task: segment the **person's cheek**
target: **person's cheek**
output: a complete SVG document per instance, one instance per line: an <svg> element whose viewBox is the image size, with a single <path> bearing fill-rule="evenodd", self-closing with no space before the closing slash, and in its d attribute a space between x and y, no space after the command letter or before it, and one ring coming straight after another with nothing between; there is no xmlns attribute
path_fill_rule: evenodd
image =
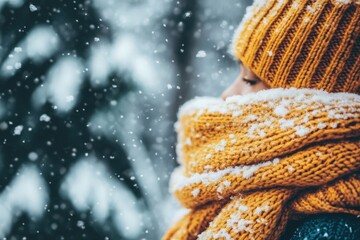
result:
<svg viewBox="0 0 360 240"><path fill-rule="evenodd" d="M224 100L229 97L236 95L241 95L242 92L240 80L240 77L238 77L226 90L222 93L221 98Z"/></svg>
<svg viewBox="0 0 360 240"><path fill-rule="evenodd" d="M264 82L260 82L258 85L256 90L259 91L269 89L270 87L266 84Z"/></svg>

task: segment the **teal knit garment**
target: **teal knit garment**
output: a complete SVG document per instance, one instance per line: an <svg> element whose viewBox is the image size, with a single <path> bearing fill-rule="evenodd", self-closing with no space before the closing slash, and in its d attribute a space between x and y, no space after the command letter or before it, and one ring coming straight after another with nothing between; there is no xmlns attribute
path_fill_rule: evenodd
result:
<svg viewBox="0 0 360 240"><path fill-rule="evenodd" d="M311 216L307 218L300 222L291 222L288 224L288 228L285 234L281 239L284 240L360 240L360 219L359 217L347 214L323 214L321 215L317 215Z"/></svg>

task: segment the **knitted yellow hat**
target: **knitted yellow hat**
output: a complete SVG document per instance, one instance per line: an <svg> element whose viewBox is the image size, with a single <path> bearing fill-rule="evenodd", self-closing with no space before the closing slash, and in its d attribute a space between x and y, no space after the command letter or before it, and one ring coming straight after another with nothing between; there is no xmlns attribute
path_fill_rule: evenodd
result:
<svg viewBox="0 0 360 240"><path fill-rule="evenodd" d="M278 87L287 88L291 87L320 89L330 92L347 92L360 93L360 0L255 0L253 5L248 8L245 16L234 36L233 43L233 54L255 73L262 80L272 87Z"/></svg>

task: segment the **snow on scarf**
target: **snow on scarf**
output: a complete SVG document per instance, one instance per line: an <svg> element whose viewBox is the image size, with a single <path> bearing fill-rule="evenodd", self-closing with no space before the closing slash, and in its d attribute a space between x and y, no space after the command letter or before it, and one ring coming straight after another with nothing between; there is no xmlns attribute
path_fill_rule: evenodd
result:
<svg viewBox="0 0 360 240"><path fill-rule="evenodd" d="M289 217L297 218L304 214L335 212L351 213L359 215L360 199L360 96L355 94L341 93L327 93L319 90L299 89L271 89L248 95L230 97L226 101L210 98L197 98L186 103L179 111L179 120L176 126L178 133L178 144L177 149L180 166L173 172L170 183L170 190L185 208L189 209L188 213L169 229L162 239L247 239L278 239L284 229Z"/></svg>

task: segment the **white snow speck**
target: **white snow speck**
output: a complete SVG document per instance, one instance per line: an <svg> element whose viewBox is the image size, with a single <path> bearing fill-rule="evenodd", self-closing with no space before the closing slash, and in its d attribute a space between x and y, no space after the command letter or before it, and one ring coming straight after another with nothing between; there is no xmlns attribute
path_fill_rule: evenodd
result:
<svg viewBox="0 0 360 240"><path fill-rule="evenodd" d="M185 13L185 17L190 17L192 15L191 11L189 11Z"/></svg>
<svg viewBox="0 0 360 240"><path fill-rule="evenodd" d="M22 52L22 48L20 47L15 47L14 50L14 52L18 53Z"/></svg>
<svg viewBox="0 0 360 240"><path fill-rule="evenodd" d="M295 170L296 169L292 166L289 166L288 169L289 172L294 172Z"/></svg>
<svg viewBox="0 0 360 240"><path fill-rule="evenodd" d="M206 52L202 50L198 51L198 53L196 55L197 58L202 58L206 57Z"/></svg>
<svg viewBox="0 0 360 240"><path fill-rule="evenodd" d="M167 84L167 87L169 90L173 88L171 84Z"/></svg>
<svg viewBox="0 0 360 240"><path fill-rule="evenodd" d="M96 37L94 39L95 42L99 42L100 40L100 38Z"/></svg>
<svg viewBox="0 0 360 240"><path fill-rule="evenodd" d="M244 212L249 210L249 208L245 205L239 205L238 208L239 212Z"/></svg>
<svg viewBox="0 0 360 240"><path fill-rule="evenodd" d="M40 117L40 121L48 122L52 119L46 114L42 114Z"/></svg>
<svg viewBox="0 0 360 240"><path fill-rule="evenodd" d="M229 187L231 184L231 182L227 180L226 179L223 183L224 186Z"/></svg>
<svg viewBox="0 0 360 240"><path fill-rule="evenodd" d="M294 128L296 132L300 137L304 137L306 135L310 132L309 129L303 126L298 126L294 127Z"/></svg>
<svg viewBox="0 0 360 240"><path fill-rule="evenodd" d="M264 131L260 130L259 129L258 133L260 137L264 138L266 135L266 133Z"/></svg>
<svg viewBox="0 0 360 240"><path fill-rule="evenodd" d="M277 106L274 110L274 112L275 114L283 117L287 114L289 110L284 107L285 106L279 105L281 106Z"/></svg>
<svg viewBox="0 0 360 240"><path fill-rule="evenodd" d="M201 189L197 188L195 189L191 192L194 197L198 196L199 192L201 191L199 190Z"/></svg>
<svg viewBox="0 0 360 240"><path fill-rule="evenodd" d="M32 4L30 4L29 7L30 11L33 12L37 11L38 10L36 6Z"/></svg>
<svg viewBox="0 0 360 240"><path fill-rule="evenodd" d="M263 212L268 212L270 207L268 206L270 205L265 204L267 205L265 205L261 207L257 207L254 212L256 215L259 215Z"/></svg>
<svg viewBox="0 0 360 240"><path fill-rule="evenodd" d="M253 221L251 220L240 219L237 224L237 230L238 232L243 231L244 231L252 233L254 231L247 225L252 225L253 223Z"/></svg>
<svg viewBox="0 0 360 240"><path fill-rule="evenodd" d="M305 17L303 21L306 23L310 22L311 19L308 17L306 17L306 19Z"/></svg>
<svg viewBox="0 0 360 240"><path fill-rule="evenodd" d="M324 123L319 123L317 126L317 128L322 129L326 128L328 126Z"/></svg>
<svg viewBox="0 0 360 240"><path fill-rule="evenodd" d="M307 7L307 11L310 11L308 12L314 13L316 9L315 10L312 6L308 5Z"/></svg>
<svg viewBox="0 0 360 240"><path fill-rule="evenodd" d="M290 128L294 127L294 120L290 119L291 120L280 119L279 122L281 128L283 129Z"/></svg>
<svg viewBox="0 0 360 240"><path fill-rule="evenodd" d="M38 158L38 154L35 152L30 152L28 156L29 160L34 161L36 161Z"/></svg>
<svg viewBox="0 0 360 240"><path fill-rule="evenodd" d="M77 227L84 229L85 229L85 223L83 221L79 220L77 222Z"/></svg>
<svg viewBox="0 0 360 240"><path fill-rule="evenodd" d="M22 65L20 62L16 62L14 65L15 70L16 69L20 69Z"/></svg>
<svg viewBox="0 0 360 240"><path fill-rule="evenodd" d="M220 143L215 146L215 150L216 152L221 151L223 151L225 147L227 144L226 140L222 139Z"/></svg>
<svg viewBox="0 0 360 240"><path fill-rule="evenodd" d="M23 129L23 125L19 125L15 127L14 131L14 135L20 135Z"/></svg>
<svg viewBox="0 0 360 240"><path fill-rule="evenodd" d="M269 54L267 55L271 57L272 55L273 57L273 52L271 51L266 52Z"/></svg>

